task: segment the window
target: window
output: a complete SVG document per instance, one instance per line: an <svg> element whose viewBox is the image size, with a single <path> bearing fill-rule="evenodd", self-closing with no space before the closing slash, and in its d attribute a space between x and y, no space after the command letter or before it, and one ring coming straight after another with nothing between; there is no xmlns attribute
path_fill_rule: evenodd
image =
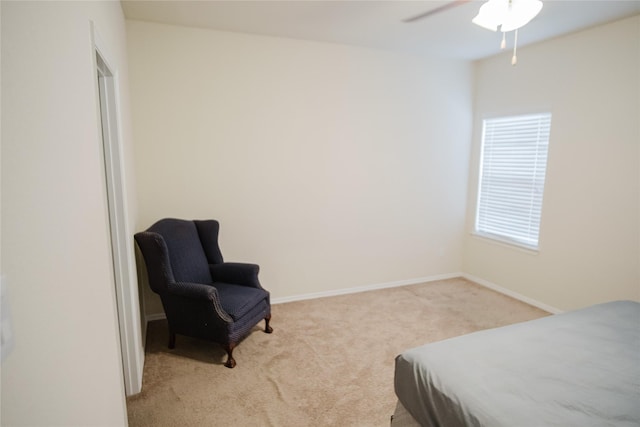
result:
<svg viewBox="0 0 640 427"><path fill-rule="evenodd" d="M480 235L537 250L546 169L551 117L551 113L545 113L487 119L483 121L483 130L479 188L475 227L475 232Z"/></svg>

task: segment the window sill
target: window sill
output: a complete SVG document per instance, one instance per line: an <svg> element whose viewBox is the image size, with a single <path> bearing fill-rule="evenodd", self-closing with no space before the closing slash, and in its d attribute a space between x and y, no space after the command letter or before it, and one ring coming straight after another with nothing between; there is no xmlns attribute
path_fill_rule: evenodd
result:
<svg viewBox="0 0 640 427"><path fill-rule="evenodd" d="M470 234L475 238L485 241L489 243L508 248L513 249L532 255L539 255L539 247L535 247L520 243L504 238L494 235L476 232L475 231Z"/></svg>

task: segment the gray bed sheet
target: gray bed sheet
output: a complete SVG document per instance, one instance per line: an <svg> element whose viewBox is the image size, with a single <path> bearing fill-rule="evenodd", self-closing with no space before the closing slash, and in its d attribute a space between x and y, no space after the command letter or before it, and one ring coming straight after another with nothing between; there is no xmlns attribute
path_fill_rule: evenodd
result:
<svg viewBox="0 0 640 427"><path fill-rule="evenodd" d="M396 358L395 375L395 391L399 400L422 426L456 427L461 426L509 427L574 426L640 426L640 304L632 301L616 301L513 325L474 333L407 350Z"/></svg>

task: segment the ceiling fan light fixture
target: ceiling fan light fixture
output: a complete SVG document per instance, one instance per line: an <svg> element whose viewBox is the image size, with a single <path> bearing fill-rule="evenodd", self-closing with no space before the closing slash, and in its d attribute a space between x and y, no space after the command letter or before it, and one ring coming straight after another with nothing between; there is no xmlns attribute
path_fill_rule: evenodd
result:
<svg viewBox="0 0 640 427"><path fill-rule="evenodd" d="M517 45L517 30L525 25L533 19L541 10L543 5L541 0L489 0L481 6L477 15L473 18L472 22L484 28L496 32L499 27L503 34L501 48L504 49L506 45L504 33L515 30L514 49L512 60L512 66L517 63L516 51Z"/></svg>
<svg viewBox="0 0 640 427"><path fill-rule="evenodd" d="M481 6L478 14L471 20L475 24L492 31L497 31L499 26L502 32L506 32L518 29L530 22L540 11L543 5L541 0L489 0Z"/></svg>
<svg viewBox="0 0 640 427"><path fill-rule="evenodd" d="M504 18L505 10L502 3L507 3L508 0L489 0L481 6L477 15L472 20L473 23L481 27L495 32L502 23Z"/></svg>
<svg viewBox="0 0 640 427"><path fill-rule="evenodd" d="M535 17L539 14L543 5L541 0L511 0L512 4L509 13L506 15L501 27L501 31L505 32L515 30L522 27L530 22Z"/></svg>

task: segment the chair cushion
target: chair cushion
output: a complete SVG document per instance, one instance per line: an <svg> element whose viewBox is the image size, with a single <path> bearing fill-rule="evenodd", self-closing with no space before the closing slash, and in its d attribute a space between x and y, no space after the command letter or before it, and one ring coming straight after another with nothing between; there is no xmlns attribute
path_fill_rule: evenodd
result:
<svg viewBox="0 0 640 427"><path fill-rule="evenodd" d="M238 321L253 308L263 300L267 298L268 294L265 290L257 288L218 282L216 282L212 285L217 289L221 304L224 310L231 316L234 321Z"/></svg>

